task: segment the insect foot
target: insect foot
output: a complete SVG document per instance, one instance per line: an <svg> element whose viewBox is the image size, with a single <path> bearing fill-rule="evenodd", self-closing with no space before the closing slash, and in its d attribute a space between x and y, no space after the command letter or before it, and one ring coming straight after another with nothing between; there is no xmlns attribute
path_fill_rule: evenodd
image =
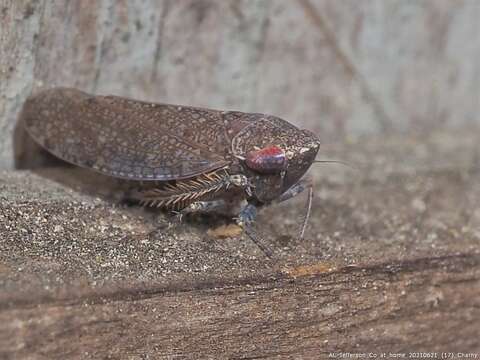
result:
<svg viewBox="0 0 480 360"><path fill-rule="evenodd" d="M173 222L177 224L181 224L183 220L185 214L186 213L182 211L172 210L171 212L173 216Z"/></svg>
<svg viewBox="0 0 480 360"><path fill-rule="evenodd" d="M254 205L250 204L247 204L241 211L238 216L235 220L240 227L244 228L253 226L254 223L257 215L257 209Z"/></svg>

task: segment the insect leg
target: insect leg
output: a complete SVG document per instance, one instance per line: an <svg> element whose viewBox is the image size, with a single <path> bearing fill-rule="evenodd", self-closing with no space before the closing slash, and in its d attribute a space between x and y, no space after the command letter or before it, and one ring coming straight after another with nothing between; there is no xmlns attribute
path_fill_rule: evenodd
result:
<svg viewBox="0 0 480 360"><path fill-rule="evenodd" d="M300 180L286 191L282 194L281 194L277 200L275 200L275 203L279 203L290 199L298 195L304 191L308 189L313 188L312 179L310 178L305 178Z"/></svg>
<svg viewBox="0 0 480 360"><path fill-rule="evenodd" d="M301 193L305 190L308 190L308 196L306 210L299 237L299 239L303 239L306 227L310 216L313 197L313 184L311 178L302 179L281 195L276 202L279 203L287 200Z"/></svg>
<svg viewBox="0 0 480 360"><path fill-rule="evenodd" d="M262 239L258 235L254 227L254 223L257 215L257 207L254 205L249 203L243 208L235 219L238 225L243 228L245 232L250 238L260 249L268 258L272 258L272 250L262 244Z"/></svg>
<svg viewBox="0 0 480 360"><path fill-rule="evenodd" d="M249 203L242 209L235 220L239 226L244 228L250 226L252 226L255 221L257 214L257 207L254 205Z"/></svg>
<svg viewBox="0 0 480 360"><path fill-rule="evenodd" d="M214 212L222 210L226 207L226 202L223 200L215 200L211 201L197 201L190 204L188 206L177 212L177 217L178 215L180 222L184 215L194 213L205 213Z"/></svg>
<svg viewBox="0 0 480 360"><path fill-rule="evenodd" d="M244 175L239 174L235 174L233 175L229 175L228 180L228 185L229 187L231 183L235 186L243 188L246 193L250 198L253 194L252 190L253 186L248 178Z"/></svg>

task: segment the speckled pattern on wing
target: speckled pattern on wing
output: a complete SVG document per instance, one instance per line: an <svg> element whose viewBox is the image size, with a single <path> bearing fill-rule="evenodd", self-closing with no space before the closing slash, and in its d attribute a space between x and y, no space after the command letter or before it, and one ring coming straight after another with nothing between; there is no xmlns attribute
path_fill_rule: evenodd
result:
<svg viewBox="0 0 480 360"><path fill-rule="evenodd" d="M114 96L93 96L74 89L59 88L44 91L28 100L24 110L24 119L27 130L40 144L55 155L76 165L94 169L110 176L135 180L167 180L187 178L228 165L228 153L230 146L220 111L189 107L148 103Z"/></svg>

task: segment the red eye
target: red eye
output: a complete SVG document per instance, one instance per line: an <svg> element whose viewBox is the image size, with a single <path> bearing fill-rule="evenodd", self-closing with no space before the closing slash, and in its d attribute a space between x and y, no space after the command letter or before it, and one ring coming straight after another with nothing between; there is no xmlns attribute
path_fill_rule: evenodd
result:
<svg viewBox="0 0 480 360"><path fill-rule="evenodd" d="M287 162L286 158L285 153L282 149L274 145L258 150L251 151L246 154L245 162L247 166L251 169L260 173L270 174L274 173L278 173L285 170Z"/></svg>

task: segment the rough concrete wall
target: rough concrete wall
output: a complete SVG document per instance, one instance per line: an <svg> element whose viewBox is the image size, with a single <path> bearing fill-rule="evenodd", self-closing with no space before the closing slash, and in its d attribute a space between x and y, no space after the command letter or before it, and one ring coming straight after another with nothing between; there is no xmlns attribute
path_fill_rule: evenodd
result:
<svg viewBox="0 0 480 360"><path fill-rule="evenodd" d="M480 3L474 0L455 1L447 0L406 1L310 0L281 1L265 0L189 0L171 1L139 0L69 1L0 0L0 167L11 167L13 163L12 133L21 105L30 92L38 87L71 86L98 93L109 93L156 101L220 108L273 113L316 132L327 142L340 141L348 136L406 130L423 131L436 127L479 123L480 45L479 29Z"/></svg>

